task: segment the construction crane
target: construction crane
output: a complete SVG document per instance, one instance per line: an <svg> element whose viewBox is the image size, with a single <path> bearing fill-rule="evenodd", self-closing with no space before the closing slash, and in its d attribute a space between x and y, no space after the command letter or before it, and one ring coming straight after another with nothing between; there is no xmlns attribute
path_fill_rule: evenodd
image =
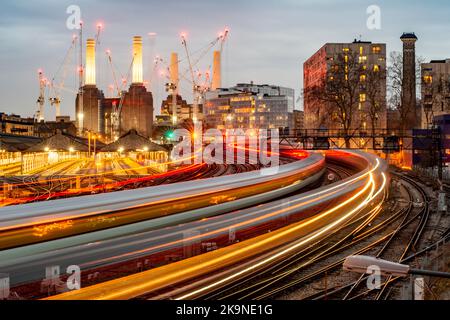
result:
<svg viewBox="0 0 450 320"><path fill-rule="evenodd" d="M47 85L48 80L45 77L41 68L38 71L39 91L39 96L37 100L37 106L36 117L39 122L44 120L44 115L45 95L45 89Z"/></svg>
<svg viewBox="0 0 450 320"><path fill-rule="evenodd" d="M190 73L191 77L193 96L193 122L197 123L198 105L202 98L205 92L208 91L211 86L211 81L210 77L209 72L205 72L205 83L202 87L200 84L200 79L196 79L193 69L208 52L218 43L220 43L220 52L222 52L224 44L227 38L229 33L229 29L225 27L225 30L218 35L214 40L209 43L203 51L199 50L201 51L199 56L196 60L192 61L191 58L192 54L189 52L187 44L186 34L182 32L181 36L182 44L185 50L189 68L187 69Z"/></svg>
<svg viewBox="0 0 450 320"><path fill-rule="evenodd" d="M107 57L112 74L115 88L116 90L117 96L120 96L121 94L121 87L123 86L119 86L119 85L116 74L116 68L113 62L111 52L108 48L106 51L106 53ZM122 77L123 79L123 76Z"/></svg>
<svg viewBox="0 0 450 320"><path fill-rule="evenodd" d="M64 90L65 79L66 79L68 72L69 66L71 62L71 55L76 45L77 40L78 36L74 35L70 46L60 66L52 79L50 83L51 96L49 99L51 106L55 106L56 117L59 117L61 114L60 108L61 100L61 90ZM62 71L60 82L56 84L56 81L61 71Z"/></svg>
<svg viewBox="0 0 450 320"><path fill-rule="evenodd" d="M219 35L220 39L221 39L220 44L220 51L222 54L224 44L227 38L229 33L229 29L227 28L225 28L224 32Z"/></svg>
<svg viewBox="0 0 450 320"><path fill-rule="evenodd" d="M83 23L84 22L80 21L79 28L79 38L78 36L79 44L79 55L78 78L79 81L78 86L78 98L79 96L78 103L78 113L76 116L78 120L78 134L81 135L83 131L84 124L83 119L84 119L83 100L83 59Z"/></svg>
<svg viewBox="0 0 450 320"><path fill-rule="evenodd" d="M156 39L157 33L155 32L150 32L146 35L148 35L149 41L149 51L150 59L153 58ZM149 91L152 91L153 85L153 78L156 68L156 64L152 69L152 64L149 64L150 68L149 71L150 73L148 77L149 87ZM157 55L154 58L154 62L159 58Z"/></svg>
<svg viewBox="0 0 450 320"><path fill-rule="evenodd" d="M100 35L103 28L103 24L102 23L98 23L97 26L97 32L95 37L96 47L97 48L100 44Z"/></svg>
<svg viewBox="0 0 450 320"><path fill-rule="evenodd" d="M210 50L220 42L222 43L224 38L224 35L229 33L228 32L227 30L226 33L219 33L219 35L212 41L206 46L194 52L189 52L189 54L187 54L187 57L188 63L191 56L192 57L197 54L199 54L197 58L198 59L193 60L191 64L193 68L197 66L197 65ZM181 76L181 77L185 78L187 73L192 73L189 67ZM183 34L186 39L186 34L182 32L182 36L183 36ZM181 59L180 62L182 61Z"/></svg>
<svg viewBox="0 0 450 320"><path fill-rule="evenodd" d="M112 109L111 115L112 135L113 138L117 137L121 134L120 133L121 112L123 104L125 95L123 90L122 89L126 84L131 74L132 68L134 61L135 56L134 54L128 70L127 74L125 78L122 78L122 85L120 88L120 97L119 104L113 104Z"/></svg>
<svg viewBox="0 0 450 320"><path fill-rule="evenodd" d="M185 50L187 59L188 61L189 70L191 74L193 90L193 117L192 119L195 124L197 121L197 103L198 87L196 83L196 80L191 61L190 55L187 44L186 38L186 34L182 32L181 37L182 44Z"/></svg>

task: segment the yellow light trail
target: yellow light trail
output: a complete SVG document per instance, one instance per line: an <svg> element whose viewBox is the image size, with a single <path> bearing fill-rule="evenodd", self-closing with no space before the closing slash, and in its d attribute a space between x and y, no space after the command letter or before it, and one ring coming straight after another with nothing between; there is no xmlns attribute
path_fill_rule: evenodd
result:
<svg viewBox="0 0 450 320"><path fill-rule="evenodd" d="M80 174L76 176L83 178L92 177L101 177L107 175L113 175L119 172L125 172L130 170L129 168L125 169L120 169L98 173L88 174ZM147 166L141 166L140 170L141 169L145 169L152 168L156 166L174 164L182 162L190 159L194 159L196 156L194 152L194 155L188 157L182 158L176 160L159 163L153 163ZM73 177L61 177L63 178L51 179L46 179L42 181L36 181L32 183L37 183L58 182L72 180L75 178ZM27 183L12 183L8 185L15 186L25 186L30 184L29 182ZM90 161L88 158L85 159ZM174 170L169 172L176 171Z"/></svg>
<svg viewBox="0 0 450 320"><path fill-rule="evenodd" d="M377 164L362 176L370 176L362 189L348 199L321 214L270 233L237 243L233 245L165 266L92 286L75 291L47 298L51 299L126 299L136 297L162 288L167 285L194 278L233 264L281 245L299 238L302 234L306 236L308 232L312 232L308 237L292 246L239 272L177 298L178 299L186 299L213 288L264 265L290 252L307 243L316 239L338 225L346 221L363 208L378 195L386 187L386 178L383 173L383 182L379 190L375 192L375 183L372 172L377 169L380 164L377 158ZM313 225L322 220L324 224L330 219L334 218L333 213L342 208L348 206L350 210L339 218L313 232ZM353 202L369 191L367 195L356 207Z"/></svg>
<svg viewBox="0 0 450 320"><path fill-rule="evenodd" d="M375 187L372 172L370 175L370 180L366 185L364 189L342 203L312 219L303 225L302 224L293 228L289 231L284 231L284 233L290 232L297 230L322 218L351 202L363 194L368 187L372 186L371 191L364 201L362 201L359 205L343 216L327 226L316 232L307 238L253 265L220 280L196 290L176 298L176 300L180 300L187 299L200 293L218 286L229 281L239 277L275 260L316 239L348 219L355 213L360 211L363 207L373 199L373 194ZM384 188L386 179L383 174L384 181L380 190ZM283 233L282 233L276 236L282 237Z"/></svg>

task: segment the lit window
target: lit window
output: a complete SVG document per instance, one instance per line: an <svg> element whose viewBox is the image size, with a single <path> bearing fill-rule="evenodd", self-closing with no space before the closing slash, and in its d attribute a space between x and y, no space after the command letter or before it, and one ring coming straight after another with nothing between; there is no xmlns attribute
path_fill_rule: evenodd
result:
<svg viewBox="0 0 450 320"><path fill-rule="evenodd" d="M372 53L377 54L381 52L381 47L379 46L373 46L372 49Z"/></svg>
<svg viewBox="0 0 450 320"><path fill-rule="evenodd" d="M373 67L373 71L378 72L379 70L379 65L374 65Z"/></svg>
<svg viewBox="0 0 450 320"><path fill-rule="evenodd" d="M360 74L360 82L364 82L366 79L366 75L362 74L361 76Z"/></svg>
<svg viewBox="0 0 450 320"><path fill-rule="evenodd" d="M363 48L361 45L359 48L360 55L363 55Z"/></svg>
<svg viewBox="0 0 450 320"><path fill-rule="evenodd" d="M367 56L360 56L359 58L359 62L362 63L367 61Z"/></svg>
<svg viewBox="0 0 450 320"><path fill-rule="evenodd" d="M347 53L349 52L349 48L343 48L343 51Z"/></svg>
<svg viewBox="0 0 450 320"><path fill-rule="evenodd" d="M366 100L366 94L364 93L360 93L359 98L360 102L365 102Z"/></svg>
<svg viewBox="0 0 450 320"><path fill-rule="evenodd" d="M433 77L431 75L427 75L423 77L424 82L427 84L431 84L433 81Z"/></svg>

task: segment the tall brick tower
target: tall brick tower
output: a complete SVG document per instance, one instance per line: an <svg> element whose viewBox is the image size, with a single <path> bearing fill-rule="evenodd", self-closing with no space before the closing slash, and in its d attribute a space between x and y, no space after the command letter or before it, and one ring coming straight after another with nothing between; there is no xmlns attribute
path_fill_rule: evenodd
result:
<svg viewBox="0 0 450 320"><path fill-rule="evenodd" d="M403 110L408 110L408 121L403 122L408 124L408 128L401 128L406 129L418 128L420 125L419 113L417 109L416 98L416 73L415 50L415 43L418 39L414 33L403 33L400 38L403 43L403 68L402 91L402 106Z"/></svg>
<svg viewBox="0 0 450 320"><path fill-rule="evenodd" d="M77 94L76 101L76 115L78 120L78 124L80 132L86 131L97 132L102 132L101 124L102 122L100 112L100 108L101 102L104 97L103 92L96 87L96 68L95 45L95 39L87 39L86 46L86 70L82 96L82 100L79 93Z"/></svg>
<svg viewBox="0 0 450 320"><path fill-rule="evenodd" d="M120 134L124 134L130 130L134 129L141 135L147 137L151 136L153 120L153 100L152 93L147 90L143 83L142 50L142 36L135 36L133 39L133 56L134 54L132 69L132 83L128 91L124 93L123 105L122 106L120 128Z"/></svg>

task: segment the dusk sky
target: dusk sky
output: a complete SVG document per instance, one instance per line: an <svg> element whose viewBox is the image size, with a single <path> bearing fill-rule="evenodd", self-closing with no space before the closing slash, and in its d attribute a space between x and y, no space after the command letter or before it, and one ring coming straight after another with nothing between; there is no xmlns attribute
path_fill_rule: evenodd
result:
<svg viewBox="0 0 450 320"><path fill-rule="evenodd" d="M109 48L121 74L126 74L131 61L132 36L141 34L144 38L144 79L150 80L153 58L156 53L168 61L171 50L178 52L181 60L185 55L179 39L180 32L187 31L189 49L193 52L205 46L215 38L220 30L229 27L230 34L224 49L222 66L223 86L231 86L240 82L281 85L294 88L298 97L302 86L302 63L326 42L350 42L356 38L369 41L387 43L388 52L401 50L400 35L404 32L415 32L418 37L416 52L427 60L450 58L450 42L447 37L450 32L450 2L443 0L428 1L326 0L284 0L280 1L244 0L135 1L63 1L59 0L19 1L3 1L0 13L1 100L0 111L28 116L32 116L36 110L36 100L39 94L37 71L41 67L48 78L52 78L60 65L70 45L71 39L76 30L69 30L66 26L67 15L66 10L69 5L78 5L81 9L81 17L84 22L84 40L95 35L97 22L103 22L104 28L97 53L97 85L107 93L109 84L113 83L105 52ZM72 63L65 84L66 90L62 96L62 114L74 117L75 96L73 92L77 90L76 67ZM366 10L369 5L378 5L381 9L381 30L369 30L365 24L368 17ZM159 114L161 98L165 97L164 87L165 79L158 75L152 79L155 114ZM199 62L198 68L203 71L212 64L212 51ZM190 103L192 99L189 82L182 82L182 94ZM54 112L46 102L46 119L54 120ZM148 32L154 32L158 35L152 43L149 37ZM184 61L179 68L182 73L188 67Z"/></svg>

